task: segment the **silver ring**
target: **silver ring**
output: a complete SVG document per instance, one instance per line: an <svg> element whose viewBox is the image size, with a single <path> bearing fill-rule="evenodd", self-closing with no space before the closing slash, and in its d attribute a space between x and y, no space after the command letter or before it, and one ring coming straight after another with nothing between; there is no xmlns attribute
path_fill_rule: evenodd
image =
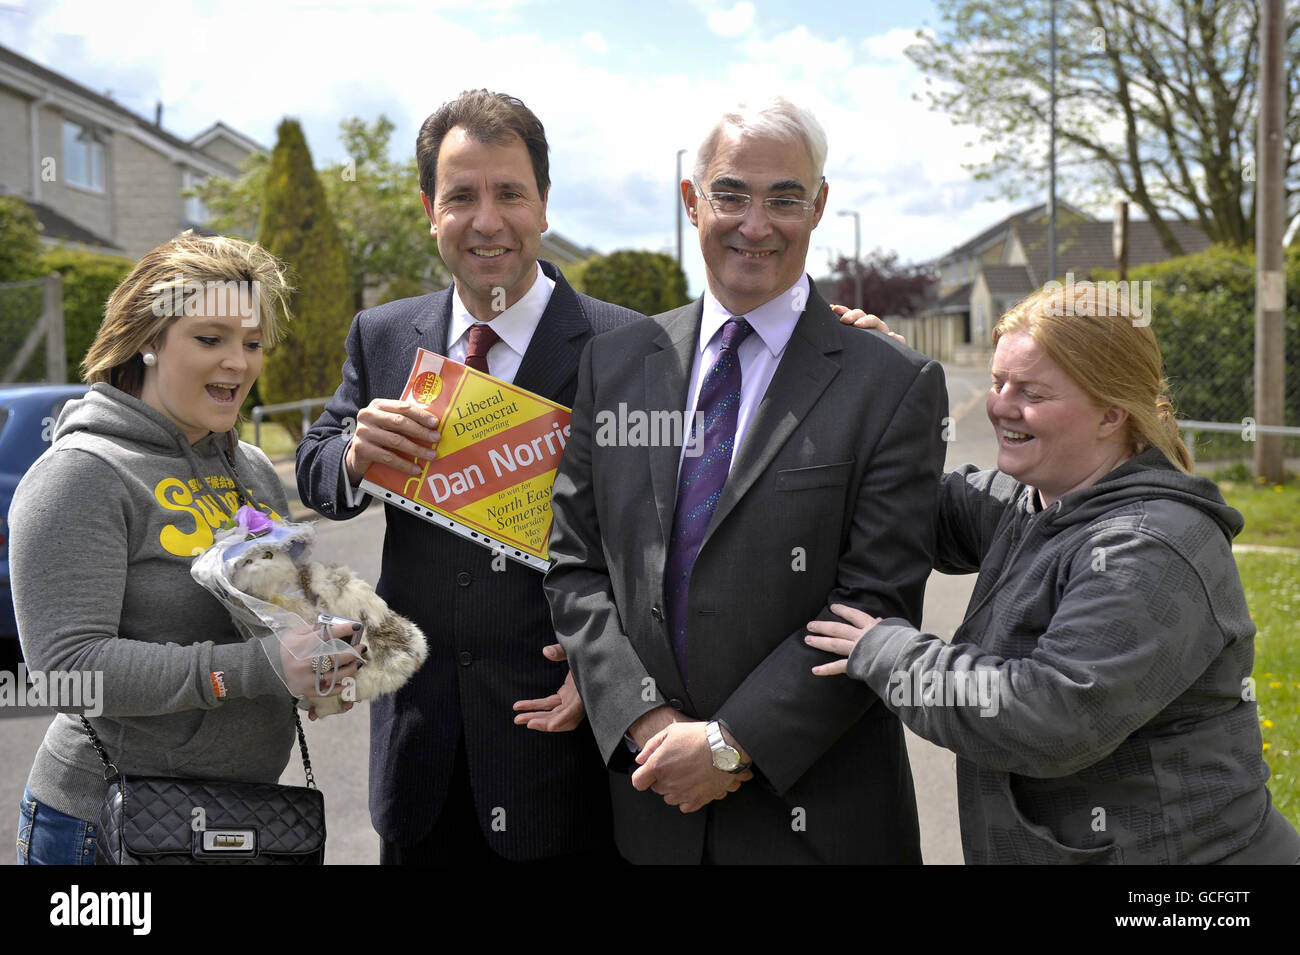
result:
<svg viewBox="0 0 1300 955"><path fill-rule="evenodd" d="M332 656L317 656L312 659L312 671L318 675L330 672L334 667L334 662Z"/></svg>

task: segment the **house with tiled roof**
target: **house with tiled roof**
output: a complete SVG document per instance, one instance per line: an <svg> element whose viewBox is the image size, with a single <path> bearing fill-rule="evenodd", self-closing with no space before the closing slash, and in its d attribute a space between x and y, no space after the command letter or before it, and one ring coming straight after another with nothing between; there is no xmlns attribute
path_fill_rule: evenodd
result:
<svg viewBox="0 0 1300 955"><path fill-rule="evenodd" d="M930 312L945 315L961 325L958 340L969 344L967 351L985 355L990 347L992 327L1003 313L1051 279L1063 280L1069 272L1082 281L1095 269L1114 269L1113 220L1100 220L1064 202L1057 202L1057 275L1048 275L1048 221L1046 204L1039 204L1017 212L946 253L933 263L940 278L939 301ZM1146 220L1130 220L1128 260L1130 267L1171 258L1153 226ZM1175 221L1168 224L1186 255L1202 251L1210 244L1208 237L1193 224Z"/></svg>
<svg viewBox="0 0 1300 955"><path fill-rule="evenodd" d="M183 198L182 190L213 176L235 178L243 158L265 147L224 123L218 121L187 141L163 129L161 102L151 122L112 99L0 45L0 193L19 197L34 210L46 243L63 243L91 250L137 257L186 228L201 229L208 217L199 200Z"/></svg>

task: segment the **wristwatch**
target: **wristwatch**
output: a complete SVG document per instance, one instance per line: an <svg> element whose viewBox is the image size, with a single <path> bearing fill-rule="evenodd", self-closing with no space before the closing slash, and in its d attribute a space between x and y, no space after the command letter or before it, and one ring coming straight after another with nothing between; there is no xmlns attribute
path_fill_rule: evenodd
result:
<svg viewBox="0 0 1300 955"><path fill-rule="evenodd" d="M706 723L706 737L712 752L712 761L715 768L721 771L731 774L738 774L748 768L748 764L742 764L739 751L726 743L719 721L713 720Z"/></svg>

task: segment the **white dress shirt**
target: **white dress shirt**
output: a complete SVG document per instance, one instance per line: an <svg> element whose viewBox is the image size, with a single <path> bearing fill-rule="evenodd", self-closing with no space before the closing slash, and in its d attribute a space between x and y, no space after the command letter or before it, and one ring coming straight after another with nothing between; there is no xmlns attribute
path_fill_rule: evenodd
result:
<svg viewBox="0 0 1300 955"><path fill-rule="evenodd" d="M512 384L543 314L548 305L556 284L537 266L536 279L526 293L516 302L491 320L491 326L501 339L489 349L487 358L490 375ZM469 328L479 322L470 312L453 286L451 322L448 331L448 342L443 353L449 359L463 363L467 354ZM345 446L343 458L343 484L346 490L346 503L349 508L360 506L365 494L347 478Z"/></svg>
<svg viewBox="0 0 1300 955"><path fill-rule="evenodd" d="M742 376L741 397L731 463L736 460L749 424L767 389L797 323L807 305L810 289L809 278L804 274L794 286L745 315L733 315L718 301L707 287L704 293L699 346L694 360L687 397L688 427L695 422L695 413L703 377L712 366L721 350L721 328L731 318L745 318L753 330L739 345L737 351ZM685 453L685 446L679 462L679 471Z"/></svg>

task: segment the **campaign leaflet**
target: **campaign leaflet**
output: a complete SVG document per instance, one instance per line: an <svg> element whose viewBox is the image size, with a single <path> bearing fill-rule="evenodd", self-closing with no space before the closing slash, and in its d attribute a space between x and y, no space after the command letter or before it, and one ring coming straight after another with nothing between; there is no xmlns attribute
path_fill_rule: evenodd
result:
<svg viewBox="0 0 1300 955"><path fill-rule="evenodd" d="M552 517L550 498L553 481L570 429L570 411L563 406L427 350L419 349L402 398L423 404L438 418L440 435L435 461L410 460L423 468L420 476L411 476L384 464L374 463L365 474L360 488L383 501L399 506L439 526L544 573L549 564L547 550Z"/></svg>

